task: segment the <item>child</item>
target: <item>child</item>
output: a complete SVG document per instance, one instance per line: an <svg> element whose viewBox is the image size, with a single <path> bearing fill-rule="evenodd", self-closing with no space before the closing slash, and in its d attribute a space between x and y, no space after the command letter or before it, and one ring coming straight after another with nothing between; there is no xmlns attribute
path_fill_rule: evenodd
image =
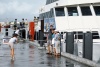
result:
<svg viewBox="0 0 100 67"><path fill-rule="evenodd" d="M18 35L17 34L13 34L13 36L9 41L8 43L4 43L4 44L8 44L11 49L11 52L10 52L12 60L14 60L14 43L18 41L17 38Z"/></svg>

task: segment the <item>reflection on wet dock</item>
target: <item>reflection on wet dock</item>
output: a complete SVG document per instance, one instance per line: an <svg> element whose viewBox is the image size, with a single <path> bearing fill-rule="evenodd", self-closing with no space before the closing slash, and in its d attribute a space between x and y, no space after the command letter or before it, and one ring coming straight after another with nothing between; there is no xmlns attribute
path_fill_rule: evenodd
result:
<svg viewBox="0 0 100 67"><path fill-rule="evenodd" d="M25 42L27 43L19 43L14 45L15 49L15 60L13 61L11 61L10 52L10 47L9 49L8 45L1 45L0 48L0 67L38 67L42 66L43 67L89 67L85 65L71 60L64 57L56 57L52 55L47 55L45 49L40 50L36 47L38 46L32 45L29 47L29 43Z"/></svg>

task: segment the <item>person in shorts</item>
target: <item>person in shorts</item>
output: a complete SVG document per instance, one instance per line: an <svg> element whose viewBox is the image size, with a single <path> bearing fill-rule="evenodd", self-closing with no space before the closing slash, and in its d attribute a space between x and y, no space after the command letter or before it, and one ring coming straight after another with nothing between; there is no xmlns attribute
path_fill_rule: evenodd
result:
<svg viewBox="0 0 100 67"><path fill-rule="evenodd" d="M56 57L57 56L61 55L60 54L60 38L61 38L58 30L55 30L55 38L54 36L55 43L55 47L54 48L56 49L54 49Z"/></svg>
<svg viewBox="0 0 100 67"><path fill-rule="evenodd" d="M15 42L18 42L17 37L18 35L17 34L13 34L13 36L9 41L8 43L3 43L8 45L9 45L9 46L11 50L10 55L11 53L11 57L14 61L14 46Z"/></svg>
<svg viewBox="0 0 100 67"><path fill-rule="evenodd" d="M46 50L48 51L47 54L51 54L52 53L51 49L52 41L52 33L53 25L50 25L50 28L48 33L47 42L48 49Z"/></svg>

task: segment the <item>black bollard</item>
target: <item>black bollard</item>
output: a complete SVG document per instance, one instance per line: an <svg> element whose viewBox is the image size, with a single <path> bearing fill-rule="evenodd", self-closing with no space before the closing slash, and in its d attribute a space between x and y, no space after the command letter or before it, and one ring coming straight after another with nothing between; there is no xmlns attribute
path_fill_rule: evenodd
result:
<svg viewBox="0 0 100 67"><path fill-rule="evenodd" d="M37 41L39 38L39 32L37 32Z"/></svg>
<svg viewBox="0 0 100 67"><path fill-rule="evenodd" d="M5 36L8 36L8 32L7 33L6 31Z"/></svg>
<svg viewBox="0 0 100 67"><path fill-rule="evenodd" d="M40 40L41 32L40 34L41 30L39 30L38 35L38 42L40 45Z"/></svg>
<svg viewBox="0 0 100 67"><path fill-rule="evenodd" d="M36 40L38 40L38 32L36 32Z"/></svg>
<svg viewBox="0 0 100 67"><path fill-rule="evenodd" d="M27 31L27 37L29 40L29 31Z"/></svg>
<svg viewBox="0 0 100 67"><path fill-rule="evenodd" d="M8 36L8 28L5 28L5 36Z"/></svg>
<svg viewBox="0 0 100 67"><path fill-rule="evenodd" d="M34 36L34 40L36 40L37 34L36 30L35 32Z"/></svg>
<svg viewBox="0 0 100 67"><path fill-rule="evenodd" d="M66 52L70 53L71 54L75 53L74 52L74 33L72 32L67 32L66 35Z"/></svg>
<svg viewBox="0 0 100 67"><path fill-rule="evenodd" d="M8 28L5 28L5 31L8 31Z"/></svg>
<svg viewBox="0 0 100 67"><path fill-rule="evenodd" d="M24 38L25 40L26 36L26 30L24 29L22 29L22 38Z"/></svg>
<svg viewBox="0 0 100 67"><path fill-rule="evenodd" d="M24 38L25 40L26 36L26 30L25 29L21 29L19 35L20 33L20 38ZM29 38L30 38L30 37L29 36Z"/></svg>
<svg viewBox="0 0 100 67"><path fill-rule="evenodd" d="M61 39L63 39L63 32L61 32Z"/></svg>
<svg viewBox="0 0 100 67"><path fill-rule="evenodd" d="M22 30L19 30L19 33L21 39L22 37Z"/></svg>
<svg viewBox="0 0 100 67"><path fill-rule="evenodd" d="M90 32L86 32L88 33L84 33L83 38L83 58L85 58L91 60L92 60L92 55L93 57L92 53L93 55L93 44L92 33Z"/></svg>
<svg viewBox="0 0 100 67"><path fill-rule="evenodd" d="M44 34L41 30L40 32L40 46L43 47L44 41L43 42L44 38Z"/></svg>

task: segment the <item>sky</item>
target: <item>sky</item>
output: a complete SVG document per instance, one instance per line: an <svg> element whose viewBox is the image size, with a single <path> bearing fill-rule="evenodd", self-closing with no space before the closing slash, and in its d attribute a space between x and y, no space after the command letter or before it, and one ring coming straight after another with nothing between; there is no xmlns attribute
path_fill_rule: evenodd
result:
<svg viewBox="0 0 100 67"><path fill-rule="evenodd" d="M34 16L38 16L39 14L39 9L43 6L45 5L46 1L47 0L0 0L0 21L4 21L8 20L9 21L15 21L13 20L17 18L20 22L22 18L24 18L31 21L32 19L33 21Z"/></svg>

